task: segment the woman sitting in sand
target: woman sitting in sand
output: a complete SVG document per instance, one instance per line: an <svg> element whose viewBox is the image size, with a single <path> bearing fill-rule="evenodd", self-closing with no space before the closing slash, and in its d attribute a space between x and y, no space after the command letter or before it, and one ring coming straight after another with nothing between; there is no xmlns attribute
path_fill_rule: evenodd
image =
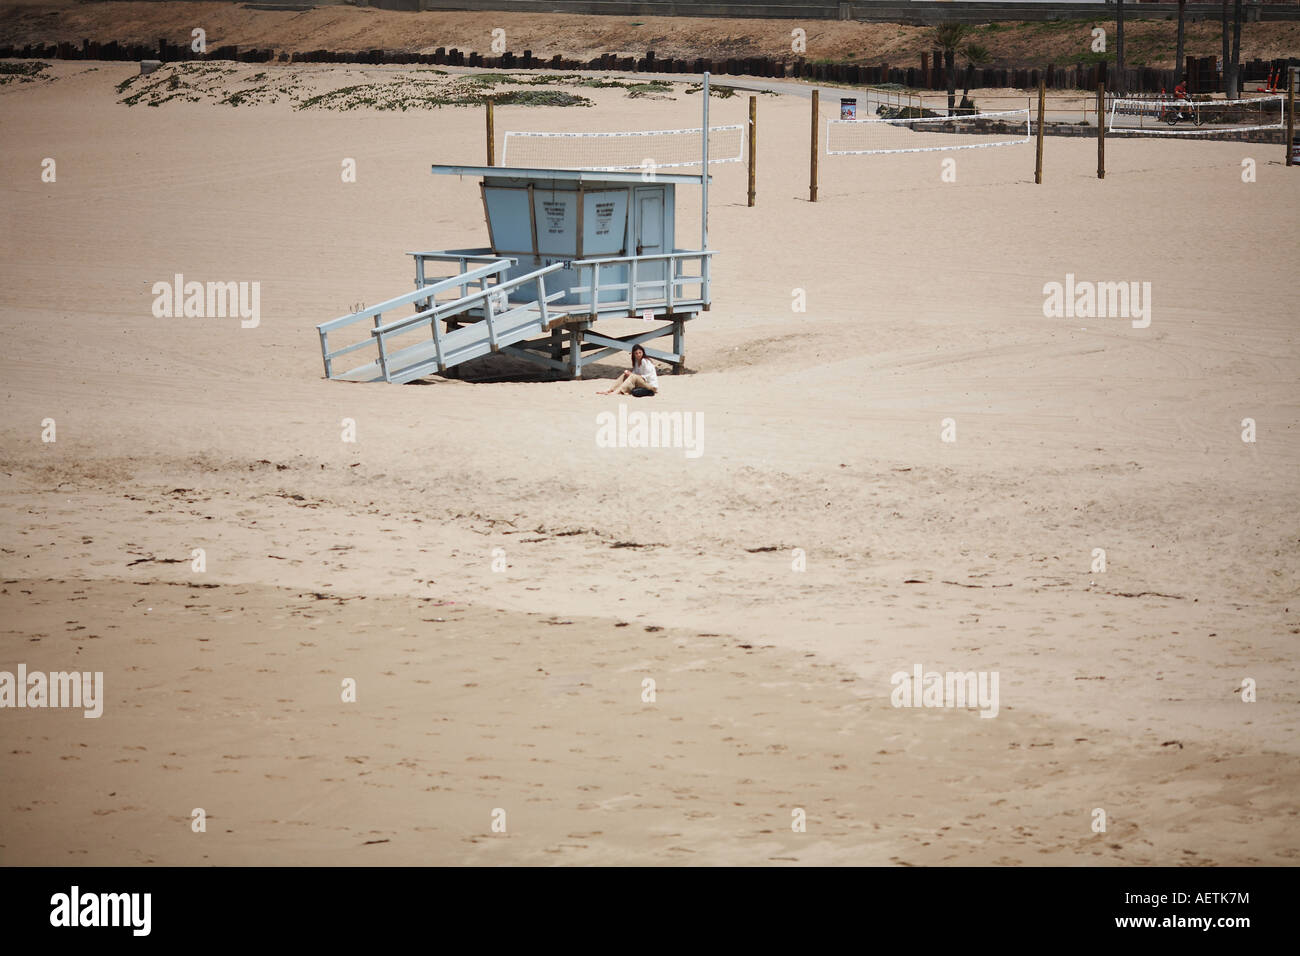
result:
<svg viewBox="0 0 1300 956"><path fill-rule="evenodd" d="M616 391L620 394L631 394L637 397L644 397L657 394L657 371L654 365L646 356L644 348L639 344L633 347L631 355L632 365L631 370L625 370L611 388L597 394L610 394Z"/></svg>

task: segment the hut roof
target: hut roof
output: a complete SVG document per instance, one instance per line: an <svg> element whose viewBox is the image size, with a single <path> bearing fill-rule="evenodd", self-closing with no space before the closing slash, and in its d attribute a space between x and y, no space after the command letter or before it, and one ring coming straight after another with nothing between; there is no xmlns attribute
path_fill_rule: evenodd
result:
<svg viewBox="0 0 1300 956"><path fill-rule="evenodd" d="M599 170L445 165L434 164L432 168L432 174L494 177L525 180L548 179L557 181L639 183L644 181L644 173L640 170L603 171ZM674 183L700 185L703 177L699 174L671 173L655 172L654 182Z"/></svg>

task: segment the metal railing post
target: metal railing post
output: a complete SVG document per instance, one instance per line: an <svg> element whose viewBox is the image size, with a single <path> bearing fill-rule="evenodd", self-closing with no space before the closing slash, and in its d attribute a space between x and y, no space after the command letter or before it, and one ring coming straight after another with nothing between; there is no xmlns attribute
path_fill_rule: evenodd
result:
<svg viewBox="0 0 1300 956"><path fill-rule="evenodd" d="M332 378L332 360L329 355L328 349L327 338L328 333L324 330L318 329L321 345L325 374L327 379Z"/></svg>
<svg viewBox="0 0 1300 956"><path fill-rule="evenodd" d="M384 334L380 333L376 338L380 364L383 376L385 382L391 382L391 377L388 370L388 366Z"/></svg>
<svg viewBox="0 0 1300 956"><path fill-rule="evenodd" d="M445 366L442 343L442 335L439 325L439 318L436 308L431 318L432 336L435 348L435 355L439 371L445 371Z"/></svg>
<svg viewBox="0 0 1300 956"><path fill-rule="evenodd" d="M498 348L494 320L494 309L492 301L493 292L484 290L484 299L485 321L487 325L490 347L492 352L497 352Z"/></svg>
<svg viewBox="0 0 1300 956"><path fill-rule="evenodd" d="M707 253L702 256L701 273L701 295L703 310L709 311L711 304L710 277L710 269L711 257Z"/></svg>

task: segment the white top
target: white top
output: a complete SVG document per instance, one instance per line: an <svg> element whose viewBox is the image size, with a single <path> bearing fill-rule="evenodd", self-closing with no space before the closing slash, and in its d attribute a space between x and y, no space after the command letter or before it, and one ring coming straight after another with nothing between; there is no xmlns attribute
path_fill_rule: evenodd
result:
<svg viewBox="0 0 1300 956"><path fill-rule="evenodd" d="M657 371L655 367L648 357L643 357L639 365L634 369L635 373L640 375L646 382L649 387L657 390Z"/></svg>

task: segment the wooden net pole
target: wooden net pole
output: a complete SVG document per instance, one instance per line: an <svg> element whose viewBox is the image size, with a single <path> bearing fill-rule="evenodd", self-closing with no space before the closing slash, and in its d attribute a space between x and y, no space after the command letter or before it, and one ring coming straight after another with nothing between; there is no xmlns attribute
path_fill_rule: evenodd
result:
<svg viewBox="0 0 1300 956"><path fill-rule="evenodd" d="M748 207L754 207L756 199L756 139L757 133L756 110L756 96L750 95L749 100L748 157Z"/></svg>
<svg viewBox="0 0 1300 956"><path fill-rule="evenodd" d="M1287 120L1285 142L1286 152L1286 166L1295 165L1294 157L1295 113L1295 100L1297 83L1300 78L1300 68L1288 67Z"/></svg>
<svg viewBox="0 0 1300 956"><path fill-rule="evenodd" d="M1041 184L1043 167L1043 147L1045 104L1045 78L1040 78L1040 83L1038 97L1036 159L1035 180L1036 184Z"/></svg>
<svg viewBox="0 0 1300 956"><path fill-rule="evenodd" d="M495 144L494 121L494 98L488 97L486 101L486 144L487 166L495 166Z"/></svg>
<svg viewBox="0 0 1300 956"><path fill-rule="evenodd" d="M1098 156L1097 179L1105 179L1105 84L1102 82L1098 84L1097 93L1098 139Z"/></svg>
<svg viewBox="0 0 1300 956"><path fill-rule="evenodd" d="M818 166L819 150L818 145L819 119L819 91L815 89L812 91L811 110L811 125L810 180L810 202L817 202L818 180Z"/></svg>

